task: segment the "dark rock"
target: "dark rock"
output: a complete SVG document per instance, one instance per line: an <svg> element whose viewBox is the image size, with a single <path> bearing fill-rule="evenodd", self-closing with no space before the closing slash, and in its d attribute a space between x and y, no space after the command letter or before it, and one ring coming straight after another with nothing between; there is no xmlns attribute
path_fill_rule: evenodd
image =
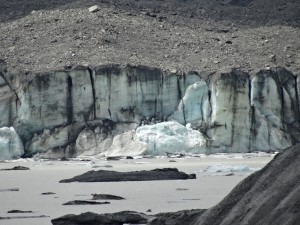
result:
<svg viewBox="0 0 300 225"><path fill-rule="evenodd" d="M234 176L234 173L228 173L223 176Z"/></svg>
<svg viewBox="0 0 300 225"><path fill-rule="evenodd" d="M135 159L131 156L127 156L126 159Z"/></svg>
<svg viewBox="0 0 300 225"><path fill-rule="evenodd" d="M70 214L51 220L52 224L55 225L80 225L84 224L93 225L122 225L126 223L129 224L146 224L148 220L149 217L144 214L128 211L121 211L123 212L119 212L110 214L98 214L90 212L83 213L79 215Z"/></svg>
<svg viewBox="0 0 300 225"><path fill-rule="evenodd" d="M123 200L124 198L119 196L107 194L92 194L93 197L92 200Z"/></svg>
<svg viewBox="0 0 300 225"><path fill-rule="evenodd" d="M106 160L113 161L120 160L121 158L122 157L114 156L109 156L111 157L106 157Z"/></svg>
<svg viewBox="0 0 300 225"><path fill-rule="evenodd" d="M6 213L34 213L32 211L28 211L18 210L11 210Z"/></svg>
<svg viewBox="0 0 300 225"><path fill-rule="evenodd" d="M173 180L184 179L182 180L189 179L196 179L196 174L187 174L183 172L178 171L178 169L174 168L165 168L163 169L156 169L148 171L140 171L124 172L110 171L104 170L94 171L90 171L81 175L68 179L61 180L60 183L81 182L111 182L132 181L139 181L162 180Z"/></svg>
<svg viewBox="0 0 300 225"><path fill-rule="evenodd" d="M78 200L74 200L63 204L64 205L99 205L106 204L110 204L110 202L98 202L94 201Z"/></svg>
<svg viewBox="0 0 300 225"><path fill-rule="evenodd" d="M17 170L30 170L30 168L22 166L16 166L12 168L2 169L0 169L4 171Z"/></svg>
<svg viewBox="0 0 300 225"><path fill-rule="evenodd" d="M5 217L0 217L0 220L11 219L23 219L38 218L43 218L50 217L45 215L41 215L39 216L19 216Z"/></svg>
<svg viewBox="0 0 300 225"><path fill-rule="evenodd" d="M57 193L49 192L43 192L45 193L41 193L41 195L53 195Z"/></svg>
<svg viewBox="0 0 300 225"><path fill-rule="evenodd" d="M186 154L182 153L175 153L165 152L165 154L167 157L178 158L182 158L186 156Z"/></svg>
<svg viewBox="0 0 300 225"><path fill-rule="evenodd" d="M19 191L19 188L12 188L8 189L0 189L0 192L15 191Z"/></svg>
<svg viewBox="0 0 300 225"><path fill-rule="evenodd" d="M59 160L62 161L69 161L69 159L65 157L63 157Z"/></svg>
<svg viewBox="0 0 300 225"><path fill-rule="evenodd" d="M190 189L184 188L177 188L176 191L185 191Z"/></svg>

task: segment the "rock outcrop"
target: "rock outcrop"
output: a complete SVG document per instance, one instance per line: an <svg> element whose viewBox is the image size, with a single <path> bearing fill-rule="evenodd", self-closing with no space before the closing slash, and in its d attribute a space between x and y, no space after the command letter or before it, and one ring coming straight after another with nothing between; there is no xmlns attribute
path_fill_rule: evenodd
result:
<svg viewBox="0 0 300 225"><path fill-rule="evenodd" d="M229 72L212 74L205 81L198 72L178 73L140 66L129 66L108 65L94 68L79 66L70 70L41 74L13 74L2 67L0 79L0 127L13 127L20 138L25 150L20 150L17 156L11 156L7 153L6 158L19 157L24 153L29 156L39 153L46 158L72 157L82 155L117 155L162 154L166 152L183 151L203 153L264 151L284 149L298 142L300 138L299 79L282 67L262 70L253 76L234 68ZM162 136L180 140L184 137L188 140L192 140L193 144L171 146L162 142L154 132L159 130L163 132ZM6 148L5 152L13 152L13 149ZM15 143L15 139L11 138L9 143ZM147 138L141 137L143 131Z"/></svg>
<svg viewBox="0 0 300 225"><path fill-rule="evenodd" d="M190 224L205 225L212 225L216 224L220 225L235 224L243 225L250 224L254 224L261 225L265 224L280 225L295 225L299 223L300 219L300 197L299 193L300 185L300 145L298 144L285 150L284 152L278 155L265 167L261 170L251 175L235 187L229 195L217 205L204 213L198 218L196 222Z"/></svg>

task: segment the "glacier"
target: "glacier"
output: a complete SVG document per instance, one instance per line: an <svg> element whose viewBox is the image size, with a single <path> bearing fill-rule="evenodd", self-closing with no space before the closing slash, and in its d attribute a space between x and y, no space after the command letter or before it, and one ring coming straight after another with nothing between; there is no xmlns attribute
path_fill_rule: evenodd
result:
<svg viewBox="0 0 300 225"><path fill-rule="evenodd" d="M119 155L162 154L166 152L217 153L244 153L256 151L273 151L282 150L298 142L300 138L300 113L299 94L300 82L298 77L286 69L281 67L263 69L253 74L247 73L238 69L217 72L204 76L195 71L187 72L175 72L140 66L103 65L92 67L78 66L68 70L31 74L11 71L7 68L0 68L0 129L12 127L19 138L9 138L14 142L13 146L23 146L23 151L18 147L12 147L2 144L0 159L13 158L38 154L46 158L74 157L86 155ZM7 135L2 132L0 138L5 139ZM19 149L16 155L14 149Z"/></svg>

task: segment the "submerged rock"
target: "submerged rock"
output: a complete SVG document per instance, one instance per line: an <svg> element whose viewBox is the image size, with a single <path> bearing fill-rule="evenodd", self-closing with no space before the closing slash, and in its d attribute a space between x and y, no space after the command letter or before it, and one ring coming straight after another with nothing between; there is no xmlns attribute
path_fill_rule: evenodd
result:
<svg viewBox="0 0 300 225"><path fill-rule="evenodd" d="M4 192L15 191L19 191L19 188L10 188L8 189L0 189L0 192Z"/></svg>
<svg viewBox="0 0 300 225"><path fill-rule="evenodd" d="M15 219L25 219L40 218L45 218L50 216L43 215L39 215L37 216L16 216L4 217L0 217L0 220Z"/></svg>
<svg viewBox="0 0 300 225"><path fill-rule="evenodd" d="M6 213L33 213L33 211L29 211L19 210L10 210Z"/></svg>
<svg viewBox="0 0 300 225"><path fill-rule="evenodd" d="M51 192L45 192L41 193L41 195L55 195L57 193Z"/></svg>
<svg viewBox="0 0 300 225"><path fill-rule="evenodd" d="M110 204L110 202L98 202L94 201L78 200L74 200L63 204L64 205L97 205Z"/></svg>
<svg viewBox="0 0 300 225"><path fill-rule="evenodd" d="M110 171L104 170L94 171L90 171L81 175L74 177L70 179L66 179L59 181L60 183L81 182L111 182L134 181L140 181L163 180L176 180L183 179L181 180L192 179L196 179L196 174L191 174L189 175L183 172L178 171L178 169L174 168L167 168L163 169L156 169L148 171L142 171L124 172Z"/></svg>
<svg viewBox="0 0 300 225"><path fill-rule="evenodd" d="M6 171L17 170L30 170L30 168L22 166L16 166L12 168L2 169L0 169Z"/></svg>
<svg viewBox="0 0 300 225"><path fill-rule="evenodd" d="M119 196L107 194L92 194L93 197L92 200L124 200L124 198Z"/></svg>

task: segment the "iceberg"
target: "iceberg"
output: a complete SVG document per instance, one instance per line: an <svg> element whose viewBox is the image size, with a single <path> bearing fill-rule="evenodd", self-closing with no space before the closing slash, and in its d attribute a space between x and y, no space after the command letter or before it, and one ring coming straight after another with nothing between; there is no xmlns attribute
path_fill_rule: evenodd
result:
<svg viewBox="0 0 300 225"><path fill-rule="evenodd" d="M157 124L141 126L136 129L136 134L140 142L146 143L146 150L143 154L156 155L162 155L166 152L173 153L178 152L201 153L206 153L206 140L200 132L198 131L182 125L175 121L170 121L166 122L162 122Z"/></svg>
<svg viewBox="0 0 300 225"><path fill-rule="evenodd" d="M3 127L1 128L0 129L0 160L8 160L12 159L19 158L24 154L24 149L23 144L21 139L13 127Z"/></svg>

